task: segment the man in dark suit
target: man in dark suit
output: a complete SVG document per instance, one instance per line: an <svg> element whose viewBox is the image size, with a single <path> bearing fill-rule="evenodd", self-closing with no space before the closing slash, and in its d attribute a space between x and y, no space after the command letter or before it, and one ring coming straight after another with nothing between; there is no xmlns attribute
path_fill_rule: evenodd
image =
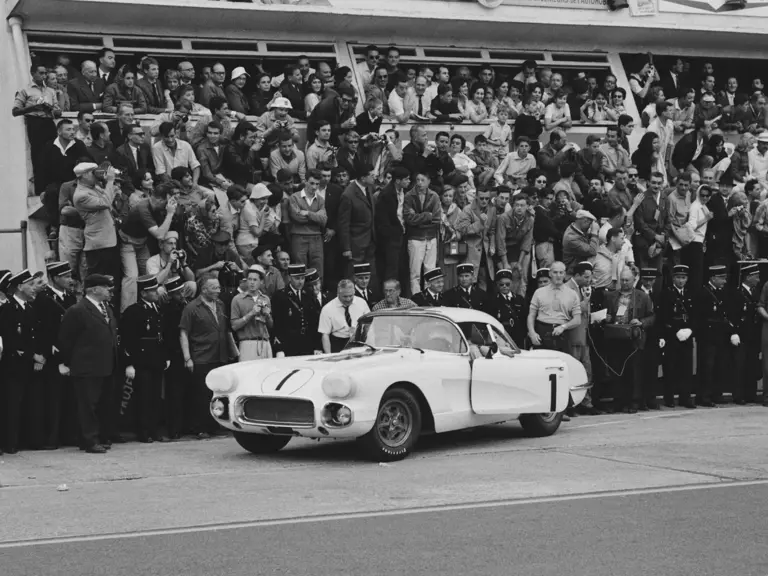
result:
<svg viewBox="0 0 768 576"><path fill-rule="evenodd" d="M350 183L342 195L338 212L338 227L337 231L343 257L347 263L347 277L352 276L352 264L368 263L372 268L371 272L375 275L374 265L376 246L376 234L374 226L375 212L372 197L372 190L375 177L373 167L368 163L360 161L356 165L356 171L358 178Z"/></svg>
<svg viewBox="0 0 768 576"><path fill-rule="evenodd" d="M658 373L661 360L662 350L660 346L663 327L660 322L656 322L646 329L645 358L641 369L642 373L641 379L643 386L645 407L652 411L660 408L656 398L659 382ZM654 267L642 268L640 272L641 280L640 290L647 294L655 310L659 309L662 293L659 279L661 275L659 270Z"/></svg>
<svg viewBox="0 0 768 576"><path fill-rule="evenodd" d="M306 299L308 311L308 331L315 339L314 350L322 350L322 340L321 336L318 332L320 315L322 309L331 299L326 291L322 290L323 280L316 269L310 267L306 272L304 291L306 295Z"/></svg>
<svg viewBox="0 0 768 576"><path fill-rule="evenodd" d="M439 307L444 305L443 300L443 293L445 278L443 271L439 268L435 268L424 273L424 278L425 290L412 296L411 300L418 306L425 307Z"/></svg>
<svg viewBox="0 0 768 576"><path fill-rule="evenodd" d="M38 411L43 401L41 372L44 368L43 344L39 336L38 314L33 304L36 295L42 286L41 273L33 275L26 269L9 278L8 292L11 296L7 304L2 306L0 317L0 334L3 346L2 369L4 392L3 426L5 430L5 453L16 454L22 444L31 449L39 449L43 447L43 429L38 418L29 418L27 413L30 409Z"/></svg>
<svg viewBox="0 0 768 576"><path fill-rule="evenodd" d="M111 447L110 434L114 429L116 419L114 374L117 367L117 323L113 313L107 302L112 298L114 283L112 277L98 274L87 276L84 283L85 296L80 302L68 309L63 318L59 332L58 347L61 353L60 374L71 375L74 385L83 442L82 449L89 453L103 454Z"/></svg>
<svg viewBox="0 0 768 576"><path fill-rule="evenodd" d="M164 340L162 318L158 306L159 298L157 277L149 275L138 278L137 283L140 299L125 310L122 317L122 344L126 359L126 378L133 379L137 396L138 418L138 438L141 443L152 443L156 439L162 442L169 440L158 435L159 411L161 405L164 371L170 366L170 356Z"/></svg>
<svg viewBox="0 0 768 576"><path fill-rule="evenodd" d="M391 172L392 180L379 194L376 200L375 220L376 236L381 239L377 247L377 263L379 276L383 279L407 280L408 276L407 265L407 256L403 243L403 238L405 231L405 225L402 214L402 208L405 195L410 186L410 172L402 166L396 166Z"/></svg>
<svg viewBox="0 0 768 576"><path fill-rule="evenodd" d="M81 68L82 76L77 77L70 80L67 86L67 91L70 101L70 110L74 112L93 112L100 111L102 107L102 97L106 87L104 81L98 76L96 64L92 61L84 61Z"/></svg>
<svg viewBox="0 0 768 576"><path fill-rule="evenodd" d="M662 195L663 182L664 176L657 172L653 172L650 177L648 189L643 200L636 210L633 217L635 230L633 241L635 260L641 268L653 267L660 272L662 267L662 254L667 241L664 232L668 216L667 203ZM655 245L657 247L650 253L650 247Z"/></svg>
<svg viewBox="0 0 768 576"><path fill-rule="evenodd" d="M150 114L159 114L166 111L166 103L164 93L164 89L159 77L160 73L160 69L157 60L151 57L146 57L142 62L142 68L144 76L136 82L136 86L144 92L148 107L147 112Z"/></svg>
<svg viewBox="0 0 768 576"><path fill-rule="evenodd" d="M140 189L142 180L147 172L154 173L154 167L152 154L150 146L145 140L145 133L143 128L138 124L134 124L129 130L126 142L117 148L117 165L124 173L124 181L129 181L135 189Z"/></svg>
<svg viewBox="0 0 768 576"><path fill-rule="evenodd" d="M448 290L444 295L444 306L471 309L488 312L490 307L486 292L478 287L473 283L474 271L474 266L470 263L457 264L458 285Z"/></svg>
<svg viewBox="0 0 768 576"><path fill-rule="evenodd" d="M694 131L685 135L675 144L671 160L673 167L679 172L685 172L691 164L695 167L700 166L701 161L708 150L708 143L711 131L710 126L706 124L703 118L697 118Z"/></svg>
<svg viewBox="0 0 768 576"><path fill-rule="evenodd" d="M369 263L353 264L353 269L354 295L365 301L370 308L381 299L378 290L375 291L370 288L371 272L372 268Z"/></svg>
<svg viewBox="0 0 768 576"><path fill-rule="evenodd" d="M123 145L127 140L126 132L136 123L134 119L134 111L133 106L129 103L120 103L117 108L117 118L106 123L110 133L110 138L115 148L116 149Z"/></svg>
<svg viewBox="0 0 768 576"><path fill-rule="evenodd" d="M66 378L59 373L58 367L61 362L57 339L62 319L66 311L78 301L71 291L74 284L69 264L65 262L53 262L46 265L50 283L38 293L35 300L35 308L38 312L39 324L39 338L42 354L47 359L43 370L43 384L44 402L42 406L44 417L43 422L45 437L45 446L53 449L58 448L61 436L69 443L77 437L76 415L76 405L70 377Z"/></svg>
<svg viewBox="0 0 768 576"><path fill-rule="evenodd" d="M341 258L337 231L338 227L338 215L341 197L345 189L331 181L336 168L332 168L326 163L320 163L317 168L321 171L322 179L321 186L325 186L325 207L328 220L327 221L323 238L324 256L324 273L322 278L325 289L334 293L339 280L343 277L346 271L340 262Z"/></svg>
<svg viewBox="0 0 768 576"><path fill-rule="evenodd" d="M660 79L658 84L663 90L665 99L670 100L684 95L684 92L687 87L683 76L684 64L681 58L676 58L672 60L668 69L660 72Z"/></svg>

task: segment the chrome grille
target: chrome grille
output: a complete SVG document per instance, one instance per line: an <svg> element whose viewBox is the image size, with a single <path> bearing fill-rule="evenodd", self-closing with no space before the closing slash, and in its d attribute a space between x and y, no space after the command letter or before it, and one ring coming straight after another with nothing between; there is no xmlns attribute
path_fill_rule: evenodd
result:
<svg viewBox="0 0 768 576"><path fill-rule="evenodd" d="M246 421L271 425L296 427L298 426L313 427L315 422L315 413L313 404L310 400L291 398L257 397L248 397L243 402L243 417Z"/></svg>

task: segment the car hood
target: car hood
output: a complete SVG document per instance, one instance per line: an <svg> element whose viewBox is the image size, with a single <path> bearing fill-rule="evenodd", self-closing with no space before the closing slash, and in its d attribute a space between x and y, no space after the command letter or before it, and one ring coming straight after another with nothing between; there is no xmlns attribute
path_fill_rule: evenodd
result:
<svg viewBox="0 0 768 576"><path fill-rule="evenodd" d="M227 382L234 382L237 392L256 395L264 394L291 395L310 382L315 381L319 384L326 375L333 372L358 375L363 370L380 368L414 355L420 356L421 352L409 349L397 349L387 348L374 351L364 347L344 351L339 353L312 356L290 357L242 362L225 366L212 371L206 381L209 388L215 392L226 392Z"/></svg>

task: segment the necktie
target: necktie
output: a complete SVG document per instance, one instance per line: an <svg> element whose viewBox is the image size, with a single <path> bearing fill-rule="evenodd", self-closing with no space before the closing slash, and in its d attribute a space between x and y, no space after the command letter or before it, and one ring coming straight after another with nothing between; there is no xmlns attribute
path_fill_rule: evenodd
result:
<svg viewBox="0 0 768 576"><path fill-rule="evenodd" d="M161 101L159 90L159 89L156 82L152 84L157 103L159 104Z"/></svg>
<svg viewBox="0 0 768 576"><path fill-rule="evenodd" d="M108 75L106 74L102 74L102 78L105 83L106 85L108 81Z"/></svg>
<svg viewBox="0 0 768 576"><path fill-rule="evenodd" d="M352 326L352 321L348 306L344 306L344 310L345 320L347 324L348 328Z"/></svg>
<svg viewBox="0 0 768 576"><path fill-rule="evenodd" d="M423 116L423 103L422 98L420 95L418 98L418 114L419 116Z"/></svg>
<svg viewBox="0 0 768 576"><path fill-rule="evenodd" d="M100 310L106 322L109 324L109 315L105 305L102 301L99 305L100 306Z"/></svg>
<svg viewBox="0 0 768 576"><path fill-rule="evenodd" d="M88 85L90 89L91 92L95 95L94 83L93 82L89 82Z"/></svg>

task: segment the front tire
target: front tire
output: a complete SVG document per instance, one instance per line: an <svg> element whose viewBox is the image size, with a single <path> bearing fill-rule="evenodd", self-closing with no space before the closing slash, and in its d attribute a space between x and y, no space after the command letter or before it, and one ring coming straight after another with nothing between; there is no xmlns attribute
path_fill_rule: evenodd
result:
<svg viewBox="0 0 768 576"><path fill-rule="evenodd" d="M524 430L528 436L535 437L541 437L550 436L558 430L562 421L562 413L556 413L531 414L521 415L519 420Z"/></svg>
<svg viewBox="0 0 768 576"><path fill-rule="evenodd" d="M382 398L373 428L358 441L365 457L373 461L386 462L401 460L409 455L420 434L422 419L420 406L414 395L404 388L394 388L385 392Z"/></svg>
<svg viewBox="0 0 768 576"><path fill-rule="evenodd" d="M288 436L269 435L238 432L234 432L235 439L240 446L253 454L265 454L277 452L288 444L292 437Z"/></svg>

